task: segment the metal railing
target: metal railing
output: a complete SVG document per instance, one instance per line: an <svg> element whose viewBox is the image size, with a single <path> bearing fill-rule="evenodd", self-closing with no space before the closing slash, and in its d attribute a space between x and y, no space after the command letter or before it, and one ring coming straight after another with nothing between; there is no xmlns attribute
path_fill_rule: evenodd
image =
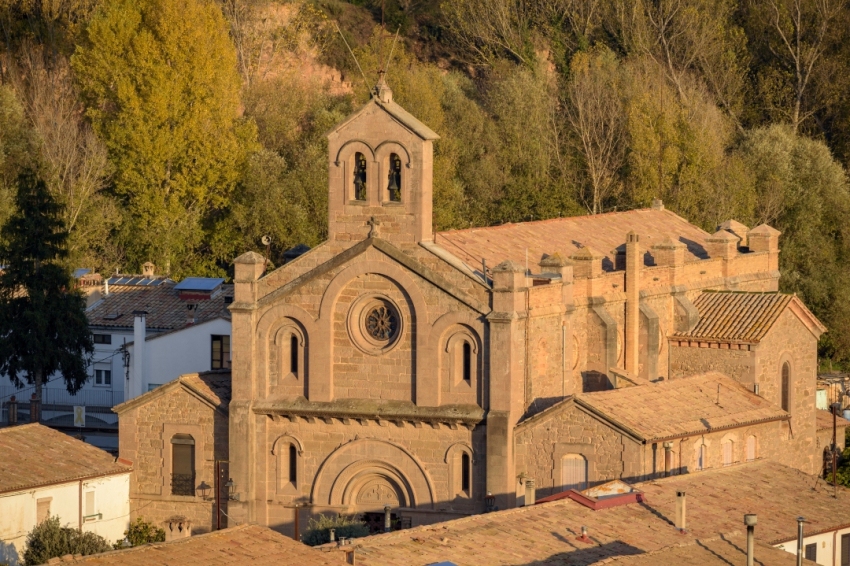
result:
<svg viewBox="0 0 850 566"><path fill-rule="evenodd" d="M172 474L171 487L171 495L191 496L195 496L195 474Z"/></svg>
<svg viewBox="0 0 850 566"><path fill-rule="evenodd" d="M83 406L92 407L106 407L110 408L124 401L124 391L100 390L94 390L88 389L82 390L72 395L65 388L45 387L42 391L42 406L51 405ZM20 389L10 386L0 386L0 403L6 403L13 394L19 403L28 403L34 391L34 387L28 386Z"/></svg>

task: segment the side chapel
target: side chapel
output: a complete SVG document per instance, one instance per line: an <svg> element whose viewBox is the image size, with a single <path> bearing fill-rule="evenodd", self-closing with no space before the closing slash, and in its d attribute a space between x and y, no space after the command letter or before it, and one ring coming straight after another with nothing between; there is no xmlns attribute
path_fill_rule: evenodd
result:
<svg viewBox="0 0 850 566"><path fill-rule="evenodd" d="M618 478L633 481L769 457L813 474L822 463L815 425L816 342L825 329L797 297L778 293L779 232L765 224L752 229L730 220L710 235L656 203L649 209L435 233L432 229L433 145L438 135L394 102L391 89L380 80L369 103L329 132L328 240L268 274L264 257L251 251L235 259L235 295L232 307L232 381L228 408L230 497L226 516L238 522L255 522L291 533L297 511L303 528L306 516L321 513L358 513L381 524L388 505L396 525L417 525L522 504L529 484L541 495ZM164 435L153 449L168 452L171 440ZM162 472L160 497L168 498L167 471ZM178 435L180 426L164 422L159 428Z"/></svg>

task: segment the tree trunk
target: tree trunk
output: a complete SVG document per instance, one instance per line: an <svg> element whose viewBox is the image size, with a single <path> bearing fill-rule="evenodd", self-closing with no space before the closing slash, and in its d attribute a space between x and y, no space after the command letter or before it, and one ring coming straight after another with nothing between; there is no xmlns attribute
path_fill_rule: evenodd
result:
<svg viewBox="0 0 850 566"><path fill-rule="evenodd" d="M42 397L42 383L43 379L42 372L40 369L34 372L34 378L36 399L41 403Z"/></svg>

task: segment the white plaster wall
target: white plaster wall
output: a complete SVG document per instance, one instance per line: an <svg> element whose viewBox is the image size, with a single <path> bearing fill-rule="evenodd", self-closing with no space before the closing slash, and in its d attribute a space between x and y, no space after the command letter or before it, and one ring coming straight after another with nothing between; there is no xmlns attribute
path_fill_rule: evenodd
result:
<svg viewBox="0 0 850 566"><path fill-rule="evenodd" d="M26 546L26 536L36 524L37 500L44 498L52 498L50 505L50 516L59 516L62 527L78 528L80 514L80 481L66 483L0 495L0 562L14 566L18 565ZM95 511L102 514L101 518L92 517L84 521L82 530L96 533L111 543L123 538L129 523L130 506L129 499L129 473L82 481L83 505L85 507L85 492L95 490Z"/></svg>
<svg viewBox="0 0 850 566"><path fill-rule="evenodd" d="M817 563L822 566L840 566L841 562L841 535L850 533L850 527L837 531L832 531L812 536L804 536L804 548L807 544L817 543ZM797 547L797 541L795 539L775 546L783 549L787 552L796 555ZM756 537L758 532L758 527L756 527Z"/></svg>
<svg viewBox="0 0 850 566"><path fill-rule="evenodd" d="M143 381L141 389L142 393L147 392L150 384L163 384L171 381L184 374L211 370L211 335L231 335L231 321L223 319L214 319L176 331L150 338L145 341L143 356ZM130 355L135 357L136 345L129 345ZM131 379L136 379L131 368Z"/></svg>

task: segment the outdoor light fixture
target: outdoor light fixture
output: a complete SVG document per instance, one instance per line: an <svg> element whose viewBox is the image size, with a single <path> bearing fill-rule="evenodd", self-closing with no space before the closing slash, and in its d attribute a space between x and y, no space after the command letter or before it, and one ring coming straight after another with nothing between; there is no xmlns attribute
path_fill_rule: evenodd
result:
<svg viewBox="0 0 850 566"><path fill-rule="evenodd" d="M491 512L496 510L495 503L495 498L489 490L485 499L485 512Z"/></svg>
<svg viewBox="0 0 850 566"><path fill-rule="evenodd" d="M226 487L229 500L237 501L239 500L238 495L234 493L235 484L231 478L223 485Z"/></svg>
<svg viewBox="0 0 850 566"><path fill-rule="evenodd" d="M209 492L211 488L212 487L208 485L203 481L198 485L197 490L201 492L201 495L204 500L208 500L208 492Z"/></svg>

